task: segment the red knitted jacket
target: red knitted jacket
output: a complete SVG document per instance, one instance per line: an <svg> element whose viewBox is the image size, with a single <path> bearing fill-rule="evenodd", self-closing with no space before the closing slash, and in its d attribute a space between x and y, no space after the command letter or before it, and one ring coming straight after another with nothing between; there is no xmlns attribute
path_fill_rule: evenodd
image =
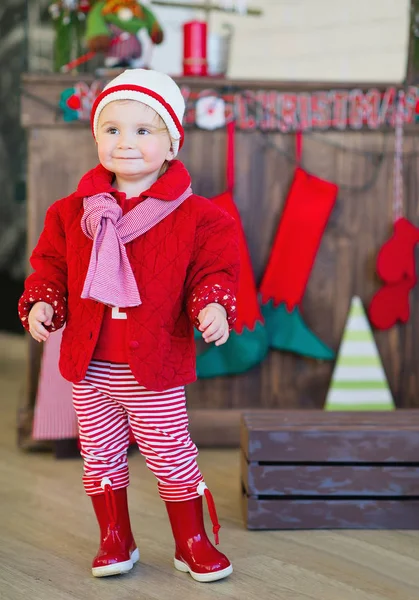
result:
<svg viewBox="0 0 419 600"><path fill-rule="evenodd" d="M235 221L227 214L203 197L192 195L172 213L150 230L126 245L127 254L143 301L141 306L123 309L127 314L129 363L133 373L139 383L149 389L158 391L189 383L196 379L193 328L200 310L211 302L218 302L226 308L230 326L234 323L236 310L235 299L239 270L238 238ZM80 298L89 263L93 243L82 231L80 224L83 212L83 198L102 192L113 193L118 201L121 194L112 187L113 174L99 165L82 178L75 193L54 203L47 211L44 228L30 259L34 272L26 279L24 292L19 302L19 314L24 326L28 330L28 314L33 304L38 301L49 302L56 312L50 330L58 329L66 323L62 341L59 366L62 376L72 382L82 381L92 357L101 327L105 306L95 301ZM190 176L180 161L172 161L166 173L148 190L141 195L141 200L151 196L170 201L179 197L190 183Z"/></svg>

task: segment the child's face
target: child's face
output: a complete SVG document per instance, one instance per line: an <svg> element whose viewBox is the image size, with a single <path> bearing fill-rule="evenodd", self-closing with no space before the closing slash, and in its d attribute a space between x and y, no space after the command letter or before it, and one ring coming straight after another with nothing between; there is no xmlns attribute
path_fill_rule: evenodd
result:
<svg viewBox="0 0 419 600"><path fill-rule="evenodd" d="M171 140L163 121L153 109L137 101L124 100L111 102L107 104L100 114L97 133L98 156L102 165L118 177L133 180L140 180L158 173L165 161L174 158L171 149Z"/></svg>

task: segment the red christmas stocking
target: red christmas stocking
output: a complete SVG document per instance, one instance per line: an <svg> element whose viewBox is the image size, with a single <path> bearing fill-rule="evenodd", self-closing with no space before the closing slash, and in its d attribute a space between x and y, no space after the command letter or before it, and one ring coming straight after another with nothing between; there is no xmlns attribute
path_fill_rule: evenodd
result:
<svg viewBox="0 0 419 600"><path fill-rule="evenodd" d="M276 235L273 247L260 288L263 304L263 313L270 338L270 347L293 352L306 356L329 360L334 357L333 351L317 338L304 323L299 310L319 246L328 220L335 203L338 189L336 185L311 175L298 167L295 174Z"/></svg>
<svg viewBox="0 0 419 600"><path fill-rule="evenodd" d="M245 235L241 221L240 215L234 201L233 195L229 190L213 198L212 202L224 210L234 218L238 224L239 236L240 264L240 275L237 298L237 318L234 329L240 335L244 328L253 330L257 322L263 323L263 318L259 304L256 285L250 256Z"/></svg>
<svg viewBox="0 0 419 600"><path fill-rule="evenodd" d="M232 192L234 185L234 122L230 122L227 126L228 143L227 148L227 174L228 190L212 199L214 203L232 216L237 222L239 233L240 265L240 276L237 297L237 320L228 340L224 345L218 347L213 345L201 355L197 356L197 371L198 377L203 378L242 373L261 362L266 355L269 347L268 338L258 300L257 290L249 252L239 213L235 204Z"/></svg>

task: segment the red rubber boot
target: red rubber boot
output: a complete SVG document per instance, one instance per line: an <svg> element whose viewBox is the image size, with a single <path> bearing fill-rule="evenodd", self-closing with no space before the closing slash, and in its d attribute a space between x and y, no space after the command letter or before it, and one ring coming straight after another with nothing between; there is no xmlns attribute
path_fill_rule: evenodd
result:
<svg viewBox="0 0 419 600"><path fill-rule="evenodd" d="M92 563L92 574L96 577L101 577L126 573L131 570L133 566L139 559L139 552L132 535L128 509L126 488L113 490L109 479L105 478L101 481L105 494L90 496L100 528L100 546L97 554Z"/></svg>
<svg viewBox="0 0 419 600"><path fill-rule="evenodd" d="M205 531L203 516L202 495L195 499L177 502L165 502L170 521L176 545L174 563L175 568L184 572L189 572L193 579L199 582L210 582L224 578L231 574L233 570L232 566L228 558L214 547L209 540ZM211 494L206 487L205 492L214 526L213 528L216 544L218 544L218 534L219 526Z"/></svg>

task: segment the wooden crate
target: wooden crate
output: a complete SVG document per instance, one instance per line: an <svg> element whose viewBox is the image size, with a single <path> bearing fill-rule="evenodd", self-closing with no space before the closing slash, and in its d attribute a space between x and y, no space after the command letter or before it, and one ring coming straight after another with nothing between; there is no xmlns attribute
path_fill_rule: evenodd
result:
<svg viewBox="0 0 419 600"><path fill-rule="evenodd" d="M241 419L241 472L243 513L247 529L324 529L328 528L419 529L419 410L399 410L388 412L341 412L272 410L244 412Z"/></svg>

